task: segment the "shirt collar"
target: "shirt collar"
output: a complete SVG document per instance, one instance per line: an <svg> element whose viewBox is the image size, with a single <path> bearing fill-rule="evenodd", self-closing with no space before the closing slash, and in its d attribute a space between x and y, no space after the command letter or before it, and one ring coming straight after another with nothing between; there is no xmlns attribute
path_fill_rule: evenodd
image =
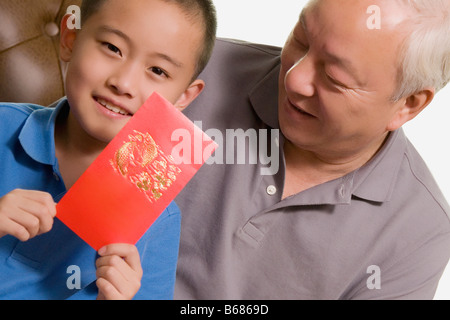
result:
<svg viewBox="0 0 450 320"><path fill-rule="evenodd" d="M278 94L274 95L273 92L274 88L278 88L278 81L280 69L280 64L277 64L275 68L274 68L250 91L249 95L250 101L254 109L258 116L261 120L272 128L279 128L278 119Z"/></svg>
<svg viewBox="0 0 450 320"><path fill-rule="evenodd" d="M391 198L394 190L395 183L398 178L400 168L407 144L403 129L392 132L381 149L372 160L362 167L342 177L316 186L280 201L266 211L269 211L289 206L322 205L347 205L351 203L353 197L355 197L376 203L388 202ZM284 174L284 170L279 174Z"/></svg>
<svg viewBox="0 0 450 320"><path fill-rule="evenodd" d="M31 113L24 125L19 136L19 140L26 153L34 160L40 163L55 166L57 163L55 152L55 143L54 134L57 115L58 115L62 108L68 108L67 100L63 98L50 107L38 109Z"/></svg>
<svg viewBox="0 0 450 320"><path fill-rule="evenodd" d="M353 184L354 191L351 193L360 198L376 202L385 202L391 199L393 189L398 176L403 157L406 151L407 143L407 139L402 128L398 130L390 133L381 150L365 165L356 171Z"/></svg>

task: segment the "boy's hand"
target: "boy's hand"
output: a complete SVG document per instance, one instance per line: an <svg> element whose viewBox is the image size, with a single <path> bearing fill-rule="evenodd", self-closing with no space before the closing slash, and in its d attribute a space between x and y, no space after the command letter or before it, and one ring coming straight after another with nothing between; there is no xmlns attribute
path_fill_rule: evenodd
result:
<svg viewBox="0 0 450 320"><path fill-rule="evenodd" d="M98 252L101 257L96 260L97 273L97 285L99 292L97 300L131 300L136 294L140 288L143 271L141 265L139 253L137 249L134 245L126 244L112 244L101 248Z"/></svg>
<svg viewBox="0 0 450 320"><path fill-rule="evenodd" d="M53 221L56 214L56 206L51 195L45 192L16 189L0 198L0 238L8 234L13 236L22 241L26 241L36 236L50 231L53 225Z"/></svg>

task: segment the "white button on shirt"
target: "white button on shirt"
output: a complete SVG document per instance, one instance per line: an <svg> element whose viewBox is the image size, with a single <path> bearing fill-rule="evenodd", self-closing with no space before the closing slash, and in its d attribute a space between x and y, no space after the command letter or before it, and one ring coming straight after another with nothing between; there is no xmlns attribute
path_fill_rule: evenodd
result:
<svg viewBox="0 0 450 320"><path fill-rule="evenodd" d="M267 187L267 194L271 196L275 195L277 191L276 187L273 185L271 185Z"/></svg>

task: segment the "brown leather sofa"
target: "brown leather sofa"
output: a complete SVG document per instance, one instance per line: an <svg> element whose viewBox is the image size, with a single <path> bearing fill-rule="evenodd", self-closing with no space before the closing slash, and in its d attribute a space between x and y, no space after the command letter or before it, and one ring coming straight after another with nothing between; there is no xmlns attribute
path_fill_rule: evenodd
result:
<svg viewBox="0 0 450 320"><path fill-rule="evenodd" d="M58 99L64 95L62 68L59 58L59 30L60 22L70 5L80 5L82 0L0 0L0 102L26 102L47 105Z"/></svg>

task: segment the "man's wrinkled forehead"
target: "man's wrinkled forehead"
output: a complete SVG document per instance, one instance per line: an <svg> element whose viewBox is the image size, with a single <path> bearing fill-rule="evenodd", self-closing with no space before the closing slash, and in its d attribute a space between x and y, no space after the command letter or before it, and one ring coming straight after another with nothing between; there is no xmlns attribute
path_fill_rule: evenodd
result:
<svg viewBox="0 0 450 320"><path fill-rule="evenodd" d="M300 22L304 21L306 13L318 8L329 8L333 6L337 8L345 8L348 14L352 13L352 18L365 17L362 26L371 29L382 29L380 28L392 29L397 27L409 18L414 15L414 8L412 5L408 5L409 1L391 0L309 0L300 14L299 18ZM337 12L335 9L330 11L334 13L336 18Z"/></svg>
<svg viewBox="0 0 450 320"><path fill-rule="evenodd" d="M342 18L346 15L352 15L353 20L357 19L361 14L365 14L367 8L362 3L368 0L310 0L304 7L301 12L299 18L299 20L303 25L307 19L312 19L312 15L315 21L320 17L324 21L321 21L322 24L326 23L327 25L331 25L336 23L340 23ZM374 2L373 0L370 2Z"/></svg>

